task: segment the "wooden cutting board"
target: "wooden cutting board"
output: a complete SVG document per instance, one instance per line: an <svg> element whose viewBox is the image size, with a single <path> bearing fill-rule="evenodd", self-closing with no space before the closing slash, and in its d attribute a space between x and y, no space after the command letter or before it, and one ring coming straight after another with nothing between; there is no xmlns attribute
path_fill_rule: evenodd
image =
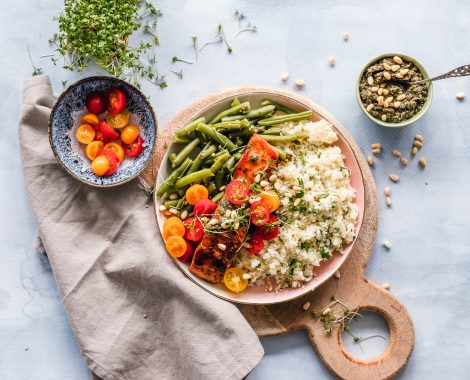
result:
<svg viewBox="0 0 470 380"><path fill-rule="evenodd" d="M276 305L258 306L236 304L259 337L283 334L305 328L313 347L326 367L336 376L343 379L388 379L394 377L406 364L413 350L415 333L412 320L406 308L393 294L367 279L364 274L376 235L378 220L377 192L371 171L360 149L348 131L333 117L322 108L307 98L291 92L274 88L242 87L210 95L195 102L180 112L158 133L157 144L154 156L142 176L148 183L155 183L156 174L165 151L165 144L169 145L176 129L186 124L202 109L220 100L258 91L265 91L290 97L311 109L323 118L329 121L348 142L355 154L361 169L365 188L365 208L362 226L352 251L340 270L341 275L339 279L333 277L320 287L298 299ZM390 332L390 343L384 352L376 358L366 360L355 358L347 352L342 340L342 332L338 325L334 326L330 336L325 333L322 322L313 320L311 310L319 311L329 304L333 294L352 309L358 308L362 311L371 311L380 314L388 324ZM308 312L303 310L303 305L309 301L311 305Z"/></svg>

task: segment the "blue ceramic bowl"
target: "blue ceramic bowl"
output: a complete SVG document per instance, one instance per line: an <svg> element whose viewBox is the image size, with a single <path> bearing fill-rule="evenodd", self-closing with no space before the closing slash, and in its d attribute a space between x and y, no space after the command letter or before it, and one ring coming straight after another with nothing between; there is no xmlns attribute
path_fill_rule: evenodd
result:
<svg viewBox="0 0 470 380"><path fill-rule="evenodd" d="M97 187L113 187L127 182L138 176L152 157L155 145L157 132L157 124L154 112L145 95L135 87L122 80L110 77L97 76L83 79L72 85L60 95L51 112L49 123L49 139L54 154L64 169L75 178L86 184ZM140 134L144 141L144 150L137 158L126 157L115 174L101 177L95 175L91 169L91 163L85 153L85 146L77 141L75 135L81 116L87 113L85 105L87 96L93 91L100 91L104 93L114 87L121 90L127 95L127 107L132 115L131 123L139 126Z"/></svg>

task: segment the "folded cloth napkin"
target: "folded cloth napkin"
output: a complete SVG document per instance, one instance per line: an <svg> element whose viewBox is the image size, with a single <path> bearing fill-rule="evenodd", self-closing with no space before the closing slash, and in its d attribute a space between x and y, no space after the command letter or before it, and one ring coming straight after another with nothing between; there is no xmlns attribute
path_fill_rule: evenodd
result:
<svg viewBox="0 0 470 380"><path fill-rule="evenodd" d="M24 173L31 204L38 226L40 236L50 261L71 324L82 352L90 368L95 374L104 379L241 379L261 360L263 350L256 335L235 306L211 295L185 277L168 256L157 230L153 208L148 205L146 195L139 189L136 181L111 189L94 189L78 182L64 171L54 157L49 144L47 128L49 115L53 104L51 85L47 75L26 81L19 124L20 141Z"/></svg>

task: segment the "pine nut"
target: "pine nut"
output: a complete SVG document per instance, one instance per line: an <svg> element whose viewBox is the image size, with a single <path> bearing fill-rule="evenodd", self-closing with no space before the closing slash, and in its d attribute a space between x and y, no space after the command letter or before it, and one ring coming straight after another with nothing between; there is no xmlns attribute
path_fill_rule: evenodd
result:
<svg viewBox="0 0 470 380"><path fill-rule="evenodd" d="M367 156L367 161L369 165L369 166L373 166L374 165L374 161L372 157L373 156Z"/></svg>
<svg viewBox="0 0 470 380"><path fill-rule="evenodd" d="M376 99L379 104L380 106L382 102L383 105L384 97L382 96L378 96Z"/></svg>
<svg viewBox="0 0 470 380"><path fill-rule="evenodd" d="M383 75L386 80L390 80L391 78L391 76L389 72L385 71Z"/></svg>
<svg viewBox="0 0 470 380"><path fill-rule="evenodd" d="M181 214L180 218L183 220L184 220L186 219L188 215L188 211L186 210L184 210Z"/></svg>
<svg viewBox="0 0 470 380"><path fill-rule="evenodd" d="M369 76L368 78L367 76L367 81L370 86L373 86L371 85L375 82L374 81L373 77Z"/></svg>
<svg viewBox="0 0 470 380"><path fill-rule="evenodd" d="M328 63L331 65L329 66L334 66L335 64L335 60L334 56L330 56L328 60Z"/></svg>
<svg viewBox="0 0 470 380"><path fill-rule="evenodd" d="M384 113L381 117L381 120L385 122L387 119L387 117Z"/></svg>
<svg viewBox="0 0 470 380"><path fill-rule="evenodd" d="M401 106L401 102L400 101L396 101L393 103L393 107L395 108L399 108Z"/></svg>
<svg viewBox="0 0 470 380"><path fill-rule="evenodd" d="M400 65L393 65L392 67L392 71L395 72L399 70L400 69Z"/></svg>
<svg viewBox="0 0 470 380"><path fill-rule="evenodd" d="M273 182L277 179L277 175L273 175L275 174L271 175L268 179L269 179L269 181Z"/></svg>
<svg viewBox="0 0 470 380"><path fill-rule="evenodd" d="M403 60L398 56L394 56L393 58L394 62L400 65L403 64Z"/></svg>
<svg viewBox="0 0 470 380"><path fill-rule="evenodd" d="M392 203L392 202L391 198L387 196L385 202L387 207L391 207Z"/></svg>
<svg viewBox="0 0 470 380"><path fill-rule="evenodd" d="M225 251L227 247L226 246L225 244L220 243L217 245L220 250Z"/></svg>
<svg viewBox="0 0 470 380"><path fill-rule="evenodd" d="M382 147L380 143L374 143L371 145L371 149L381 149Z"/></svg>
<svg viewBox="0 0 470 380"><path fill-rule="evenodd" d="M226 189L226 186L224 185L220 187L219 190L220 191L222 191Z"/></svg>
<svg viewBox="0 0 470 380"><path fill-rule="evenodd" d="M400 101L404 100L406 97L406 95L404 94L400 94L402 95L397 96L397 100Z"/></svg>
<svg viewBox="0 0 470 380"><path fill-rule="evenodd" d="M305 81L302 79L299 79L295 80L295 85L299 88L303 88L305 84Z"/></svg>
<svg viewBox="0 0 470 380"><path fill-rule="evenodd" d="M414 156L417 154L418 150L418 149L417 147L413 147L411 151L411 155Z"/></svg>
<svg viewBox="0 0 470 380"><path fill-rule="evenodd" d="M329 307L325 309L322 313L323 316L324 314L324 316L329 314L331 311L331 307L330 309Z"/></svg>
<svg viewBox="0 0 470 380"><path fill-rule="evenodd" d="M172 200L176 200L178 198L178 194L174 193L172 193L171 195L170 193L169 199Z"/></svg>
<svg viewBox="0 0 470 380"><path fill-rule="evenodd" d="M242 278L247 280L251 278L251 275L248 273L244 273L242 276Z"/></svg>
<svg viewBox="0 0 470 380"><path fill-rule="evenodd" d="M386 96L387 95L389 94L389 90L387 89L383 89L382 94Z"/></svg>
<svg viewBox="0 0 470 380"><path fill-rule="evenodd" d="M174 208L170 208L169 211L170 213L176 215L178 214L178 210Z"/></svg>
<svg viewBox="0 0 470 380"><path fill-rule="evenodd" d="M393 182L398 182L399 180L399 176L394 174L390 174L389 177Z"/></svg>
<svg viewBox="0 0 470 380"><path fill-rule="evenodd" d="M385 100L386 102L391 103L393 100L393 96L389 96L391 97L387 97Z"/></svg>
<svg viewBox="0 0 470 380"><path fill-rule="evenodd" d="M459 100L463 100L465 97L465 96L464 92L459 92L456 94L456 98Z"/></svg>
<svg viewBox="0 0 470 380"><path fill-rule="evenodd" d="M213 225L214 225L218 223L218 219L215 218L211 219L208 223L208 225L212 226Z"/></svg>
<svg viewBox="0 0 470 380"><path fill-rule="evenodd" d="M258 173L255 177L254 182L259 183L261 179L261 175L259 174Z"/></svg>
<svg viewBox="0 0 470 380"><path fill-rule="evenodd" d="M391 194L391 188L387 186L387 187L384 188L384 193L388 198Z"/></svg>
<svg viewBox="0 0 470 380"><path fill-rule="evenodd" d="M383 106L385 108L389 108L389 103L386 101L384 101Z"/></svg>
<svg viewBox="0 0 470 380"><path fill-rule="evenodd" d="M395 157L401 157L401 152L398 150L393 150L392 153Z"/></svg>
<svg viewBox="0 0 470 380"><path fill-rule="evenodd" d="M398 72L403 76L404 76L408 73L409 69L403 69Z"/></svg>
<svg viewBox="0 0 470 380"><path fill-rule="evenodd" d="M376 92L380 89L378 87L374 86L370 88L371 92Z"/></svg>
<svg viewBox="0 0 470 380"><path fill-rule="evenodd" d="M392 70L392 67L389 65L388 64L384 64L383 66L385 70Z"/></svg>
<svg viewBox="0 0 470 380"><path fill-rule="evenodd" d="M311 302L307 302L305 303L304 303L302 307L304 311L307 311L309 309L311 304L309 303Z"/></svg>
<svg viewBox="0 0 470 380"><path fill-rule="evenodd" d="M237 220L237 222L235 222L233 228L234 230L238 230L240 224Z"/></svg>
<svg viewBox="0 0 470 380"><path fill-rule="evenodd" d="M226 221L221 223L221 227L224 229L228 229L230 227L230 223Z"/></svg>
<svg viewBox="0 0 470 380"><path fill-rule="evenodd" d="M166 210L164 211L163 212L164 216L168 216L166 217L171 216L173 215L170 211Z"/></svg>
<svg viewBox="0 0 470 380"><path fill-rule="evenodd" d="M343 39L344 41L348 41L349 39L349 34L348 32L344 32L343 35Z"/></svg>
<svg viewBox="0 0 470 380"><path fill-rule="evenodd" d="M339 279L341 276L340 272L338 271L336 271L334 275L335 277L335 278Z"/></svg>
<svg viewBox="0 0 470 380"><path fill-rule="evenodd" d="M165 211L166 209L167 208L163 205L160 205L159 208L160 211Z"/></svg>
<svg viewBox="0 0 470 380"><path fill-rule="evenodd" d="M389 290L391 287L391 285L387 283L383 283L385 284L382 284L382 288L386 289L384 290Z"/></svg>
<svg viewBox="0 0 470 380"><path fill-rule="evenodd" d="M416 135L414 139L418 141L423 142L424 138L423 136L418 134L419 135Z"/></svg>
<svg viewBox="0 0 470 380"><path fill-rule="evenodd" d="M296 198L294 202L294 206L298 206L301 202L302 201L301 198Z"/></svg>
<svg viewBox="0 0 470 380"><path fill-rule="evenodd" d="M417 140L416 139L413 143L413 146L418 148L422 148L423 144L423 143Z"/></svg>
<svg viewBox="0 0 470 380"><path fill-rule="evenodd" d="M269 186L269 182L265 180L264 180L260 182L260 186L264 188L265 187Z"/></svg>
<svg viewBox="0 0 470 380"><path fill-rule="evenodd" d="M401 165L406 166L408 165L408 160L406 158L402 157L401 156L400 161Z"/></svg>
<svg viewBox="0 0 470 380"><path fill-rule="evenodd" d="M298 192L302 191L302 188L298 186L293 186L292 190L297 193Z"/></svg>
<svg viewBox="0 0 470 380"><path fill-rule="evenodd" d="M373 104L369 104L366 109L368 113L369 112L372 110L373 106Z"/></svg>
<svg viewBox="0 0 470 380"><path fill-rule="evenodd" d="M382 95L383 93L383 88L379 88L377 91L378 95Z"/></svg>
<svg viewBox="0 0 470 380"><path fill-rule="evenodd" d="M424 158L420 158L418 162L419 162L419 164L422 168L426 168L425 167L427 163L426 159Z"/></svg>
<svg viewBox="0 0 470 380"><path fill-rule="evenodd" d="M382 244L386 249L390 250L392 246L390 242L385 240L382 243Z"/></svg>
<svg viewBox="0 0 470 380"><path fill-rule="evenodd" d="M287 72L283 73L281 76L281 80L285 82L287 81L289 77L289 73Z"/></svg>
<svg viewBox="0 0 470 380"><path fill-rule="evenodd" d="M395 77L399 79L403 79L405 77L401 74L399 73L401 72L397 72Z"/></svg>
<svg viewBox="0 0 470 380"><path fill-rule="evenodd" d="M285 192L287 193L284 193L284 196L288 198L292 198L293 196L293 194L289 192Z"/></svg>
<svg viewBox="0 0 470 380"><path fill-rule="evenodd" d="M381 150L379 149L373 149L372 152L374 155L377 155L381 153Z"/></svg>

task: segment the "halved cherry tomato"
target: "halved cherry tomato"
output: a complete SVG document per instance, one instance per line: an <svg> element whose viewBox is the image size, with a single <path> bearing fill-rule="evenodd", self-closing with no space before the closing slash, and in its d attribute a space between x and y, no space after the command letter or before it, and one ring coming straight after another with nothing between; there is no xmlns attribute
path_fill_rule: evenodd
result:
<svg viewBox="0 0 470 380"><path fill-rule="evenodd" d="M106 149L105 149L101 151L100 155L104 155L107 159L109 163L109 168L107 172L103 175L109 176L113 175L118 169L120 164L119 158L117 154L113 151Z"/></svg>
<svg viewBox="0 0 470 380"><path fill-rule="evenodd" d="M76 133L76 137L78 141L84 144L87 144L94 140L95 135L95 131L90 125L84 124L77 129Z"/></svg>
<svg viewBox="0 0 470 380"><path fill-rule="evenodd" d="M124 150L125 154L131 157L135 157L137 156L142 152L143 148L143 140L139 135L136 140L132 143L131 144L127 144L123 143L122 146Z"/></svg>
<svg viewBox="0 0 470 380"><path fill-rule="evenodd" d="M110 164L108 160L105 155L100 155L95 158L92 162L92 172L98 176L102 176L109 170Z"/></svg>
<svg viewBox="0 0 470 380"><path fill-rule="evenodd" d="M89 143L86 148L86 154L89 159L93 161L98 155L103 148L104 145L103 142L99 141L93 141Z"/></svg>
<svg viewBox="0 0 470 380"><path fill-rule="evenodd" d="M181 257L186 253L187 249L187 244L183 237L179 236L171 236L167 239L166 244L166 248L169 254L173 257L177 258Z"/></svg>
<svg viewBox="0 0 470 380"><path fill-rule="evenodd" d="M257 201L251 204L250 209L250 220L253 225L258 226L262 226L266 224L269 220L270 218L269 206L265 201L261 200L262 201Z"/></svg>
<svg viewBox="0 0 470 380"><path fill-rule="evenodd" d="M126 104L126 97L125 93L120 90L116 88L113 88L108 91L107 95L108 105L108 112L113 115L117 114L123 110L125 108Z"/></svg>
<svg viewBox="0 0 470 380"><path fill-rule="evenodd" d="M115 115L109 114L106 117L106 121L108 125L115 129L120 129L124 128L129 125L130 117L130 113L126 107L122 111Z"/></svg>
<svg viewBox="0 0 470 380"><path fill-rule="evenodd" d="M280 198L276 192L271 190L263 191L260 195L263 201L265 201L268 205L271 213L277 210L280 206Z"/></svg>
<svg viewBox="0 0 470 380"><path fill-rule="evenodd" d="M245 271L237 267L233 267L226 270L224 276L224 283L228 289L234 292L240 292L246 289L248 284L248 280L243 278L243 274L245 274Z"/></svg>
<svg viewBox="0 0 470 380"><path fill-rule="evenodd" d="M186 241L187 245L187 247L186 251L184 255L178 258L180 261L185 263L190 261L191 260L195 249L193 244L190 242Z"/></svg>
<svg viewBox="0 0 470 380"><path fill-rule="evenodd" d="M226 196L230 203L239 206L244 204L248 200L250 193L250 187L246 184L240 180L232 180L228 185L226 191Z"/></svg>
<svg viewBox="0 0 470 380"><path fill-rule="evenodd" d="M196 242L202 239L202 238L204 234L204 227L200 220L196 218L192 217L190 217L183 222L185 227L185 230L184 239Z"/></svg>
<svg viewBox="0 0 470 380"><path fill-rule="evenodd" d="M86 124L93 126L97 125L99 123L99 119L97 115L93 114L90 113L83 116L81 120L81 123Z"/></svg>
<svg viewBox="0 0 470 380"><path fill-rule="evenodd" d="M130 144L135 141L137 137L139 134L139 129L137 126L133 125L127 125L121 132L121 138L122 142L126 144Z"/></svg>
<svg viewBox="0 0 470 380"><path fill-rule="evenodd" d="M205 186L198 184L194 184L187 189L185 195L186 200L190 205L194 205L203 199L208 199L209 194L208 190Z"/></svg>
<svg viewBox="0 0 470 380"><path fill-rule="evenodd" d="M95 135L94 141L100 141L104 144L106 144L111 140L103 134L104 133L99 130L96 130Z"/></svg>
<svg viewBox="0 0 470 380"><path fill-rule="evenodd" d="M264 240L271 240L273 239L279 234L278 219L274 214L271 214L270 217L269 222L264 225L260 227L256 227L253 233L255 236L260 238Z"/></svg>
<svg viewBox="0 0 470 380"><path fill-rule="evenodd" d="M119 133L118 133L104 121L100 121L96 127L97 130L101 131L104 135L112 140L115 140L119 138Z"/></svg>
<svg viewBox="0 0 470 380"><path fill-rule="evenodd" d="M104 150L105 149L112 151L116 153L118 157L120 162L122 162L124 159L124 149L118 144L114 142L110 142L104 146Z"/></svg>
<svg viewBox="0 0 470 380"><path fill-rule="evenodd" d="M264 243L263 239L255 235L251 235L249 240L247 242L250 246L250 248L246 248L249 253L252 254L256 254L260 252L264 247Z"/></svg>
<svg viewBox="0 0 470 380"><path fill-rule="evenodd" d="M217 204L211 200L207 199L202 199L195 204L193 209L194 215L198 216L209 215L213 214L214 212L217 208Z"/></svg>
<svg viewBox="0 0 470 380"><path fill-rule="evenodd" d="M86 107L89 112L93 114L99 114L105 111L106 109L106 100L104 96L101 92L95 91L94 91L87 97L86 102Z"/></svg>
<svg viewBox="0 0 470 380"><path fill-rule="evenodd" d="M185 233L185 227L182 220L179 218L175 216L174 216L167 219L164 224L163 232L163 236L166 241L170 236L179 236L183 237Z"/></svg>

